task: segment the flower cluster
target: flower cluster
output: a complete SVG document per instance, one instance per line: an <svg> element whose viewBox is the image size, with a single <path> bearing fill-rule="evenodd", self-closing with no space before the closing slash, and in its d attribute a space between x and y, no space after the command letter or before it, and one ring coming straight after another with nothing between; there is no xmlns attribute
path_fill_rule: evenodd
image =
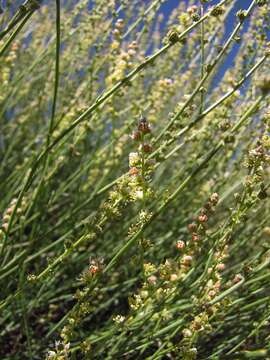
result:
<svg viewBox="0 0 270 360"><path fill-rule="evenodd" d="M13 198L10 204L10 205L4 212L2 220L2 231L4 231L5 232L8 228L10 220L16 206L17 200L16 198ZM16 209L16 215L22 215L23 211L26 205L26 201L23 197L21 204L21 206Z"/></svg>
<svg viewBox="0 0 270 360"><path fill-rule="evenodd" d="M215 212L215 208L219 200L219 197L217 193L213 193L209 198L203 207L200 209L199 214L195 219L195 221L187 225L187 227L191 237L186 243L182 240L177 241L176 246L177 250L181 252L181 261L182 269L185 273L189 269L192 263L194 254L196 251L200 251L202 244L202 238L205 234L207 228L207 224L210 218Z"/></svg>
<svg viewBox="0 0 270 360"><path fill-rule="evenodd" d="M70 343L65 344L60 342L61 341L56 341L55 344L55 351L50 350L47 355L46 360L67 360L70 347Z"/></svg>
<svg viewBox="0 0 270 360"><path fill-rule="evenodd" d="M141 117L138 124L136 131L132 133L131 137L137 144L137 151L129 153L129 172L130 180L129 185L131 189L131 196L134 200L138 199L144 201L151 196L152 192L149 186L149 182L151 181L151 174L156 161L147 157L152 153L153 149L152 145L149 143L148 139L151 135L151 127L149 123L145 117Z"/></svg>

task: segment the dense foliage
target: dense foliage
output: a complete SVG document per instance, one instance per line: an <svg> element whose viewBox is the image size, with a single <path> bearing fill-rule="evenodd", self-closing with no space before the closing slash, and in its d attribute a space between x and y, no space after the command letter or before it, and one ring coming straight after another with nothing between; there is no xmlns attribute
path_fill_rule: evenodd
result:
<svg viewBox="0 0 270 360"><path fill-rule="evenodd" d="M27 0L24 4L5 1L0 18L0 135L1 179L0 282L1 286L0 359L219 359L270 358L270 241L270 211L268 195L270 180L270 95L269 58L270 5L267 0L246 0L241 10L238 0L206 1L175 1L175 8L169 16L164 16L168 0L109 0L49 1Z"/></svg>

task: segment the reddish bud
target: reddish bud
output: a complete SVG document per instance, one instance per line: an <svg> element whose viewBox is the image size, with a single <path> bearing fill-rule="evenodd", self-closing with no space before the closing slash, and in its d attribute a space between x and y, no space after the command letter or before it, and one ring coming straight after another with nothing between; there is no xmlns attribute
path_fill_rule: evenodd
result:
<svg viewBox="0 0 270 360"><path fill-rule="evenodd" d="M141 133L138 131L136 131L132 133L131 138L136 141L140 141L141 137Z"/></svg>
<svg viewBox="0 0 270 360"><path fill-rule="evenodd" d="M208 218L206 214L202 215L201 214L198 218L198 221L202 223L204 223L208 221Z"/></svg>
<svg viewBox="0 0 270 360"><path fill-rule="evenodd" d="M144 144L142 147L143 152L147 153L151 153L153 150L152 146L148 144Z"/></svg>
<svg viewBox="0 0 270 360"><path fill-rule="evenodd" d="M177 240L176 247L178 250L181 250L185 248L185 243L183 241L179 240L178 242Z"/></svg>
<svg viewBox="0 0 270 360"><path fill-rule="evenodd" d="M148 280L149 284L154 285L155 285L157 281L157 277L155 275L151 275L147 280Z"/></svg>
<svg viewBox="0 0 270 360"><path fill-rule="evenodd" d="M223 263L219 263L221 264L218 264L216 268L217 268L218 271L223 271L225 268L225 264Z"/></svg>
<svg viewBox="0 0 270 360"><path fill-rule="evenodd" d="M145 134L148 133L152 132L151 131L148 121L147 122L146 118L142 117L139 121L138 128L138 130Z"/></svg>
<svg viewBox="0 0 270 360"><path fill-rule="evenodd" d="M89 270L89 272L93 275L95 275L99 270L98 266L94 265L90 265Z"/></svg>
<svg viewBox="0 0 270 360"><path fill-rule="evenodd" d="M192 233L192 241L197 242L199 239L199 235L196 233Z"/></svg>
<svg viewBox="0 0 270 360"><path fill-rule="evenodd" d="M241 274L236 274L233 280L234 285L235 284L240 282L243 278Z"/></svg>
<svg viewBox="0 0 270 360"><path fill-rule="evenodd" d="M139 171L138 168L134 167L131 167L129 171L129 173L131 176L135 176L138 175Z"/></svg>

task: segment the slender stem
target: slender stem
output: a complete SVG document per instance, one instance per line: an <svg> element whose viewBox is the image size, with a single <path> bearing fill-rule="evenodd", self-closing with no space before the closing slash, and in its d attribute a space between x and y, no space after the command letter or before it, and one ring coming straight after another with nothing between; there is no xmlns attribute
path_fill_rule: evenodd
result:
<svg viewBox="0 0 270 360"><path fill-rule="evenodd" d="M129 73L121 80L117 82L114 86L102 95L96 99L96 101L72 123L69 127L62 131L58 137L53 141L37 156L33 162L31 169L24 183L24 185L20 193L9 222L5 237L5 242L13 224L14 217L17 209L21 202L25 192L28 190L32 183L37 170L40 164L43 160L46 155L65 137L83 121L88 117L104 103L108 99L114 94L122 87L129 83L133 78L147 66L155 61L159 56L168 51L168 49L175 45L175 42L169 42L151 56L147 58L133 70ZM179 33L178 37L179 42L182 39L190 32L210 15L210 12L208 12L197 22L193 24L180 34ZM227 0L223 0L218 4L220 5L224 4Z"/></svg>
<svg viewBox="0 0 270 360"><path fill-rule="evenodd" d="M34 11L30 11L32 12L27 13L20 23L18 25L14 31L10 36L6 42L4 44L0 50L0 57L3 56L13 41L20 32L24 26L31 17L33 15Z"/></svg>

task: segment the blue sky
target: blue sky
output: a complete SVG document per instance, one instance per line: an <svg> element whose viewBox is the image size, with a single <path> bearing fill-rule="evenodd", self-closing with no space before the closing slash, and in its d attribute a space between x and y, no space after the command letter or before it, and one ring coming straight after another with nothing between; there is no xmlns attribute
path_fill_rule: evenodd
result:
<svg viewBox="0 0 270 360"><path fill-rule="evenodd" d="M225 30L224 39L225 39L229 36L233 29L236 21L236 14L238 10L243 9L247 9L253 0L234 0L234 6L230 14L227 19L225 26ZM173 9L177 7L182 0L168 0L161 5L160 12L164 14L164 24L166 27L166 21L171 13ZM217 76L219 78L221 78L228 67L230 67L233 61L233 60L237 53L240 45L235 42L226 60L222 66ZM220 0L211 0L206 7L212 6L220 2ZM242 32L248 26L247 22L243 27ZM198 0L196 4L200 5L200 1ZM184 1L188 2L187 0Z"/></svg>
<svg viewBox="0 0 270 360"><path fill-rule="evenodd" d="M182 0L167 0L161 7L161 11L166 15L170 14L173 9L178 6L181 1ZM239 10L240 9L246 9L250 4L252 0L235 0L235 9ZM212 0L210 3L210 5L212 5L216 4L221 0ZM200 4L200 1L197 1L198 4Z"/></svg>

